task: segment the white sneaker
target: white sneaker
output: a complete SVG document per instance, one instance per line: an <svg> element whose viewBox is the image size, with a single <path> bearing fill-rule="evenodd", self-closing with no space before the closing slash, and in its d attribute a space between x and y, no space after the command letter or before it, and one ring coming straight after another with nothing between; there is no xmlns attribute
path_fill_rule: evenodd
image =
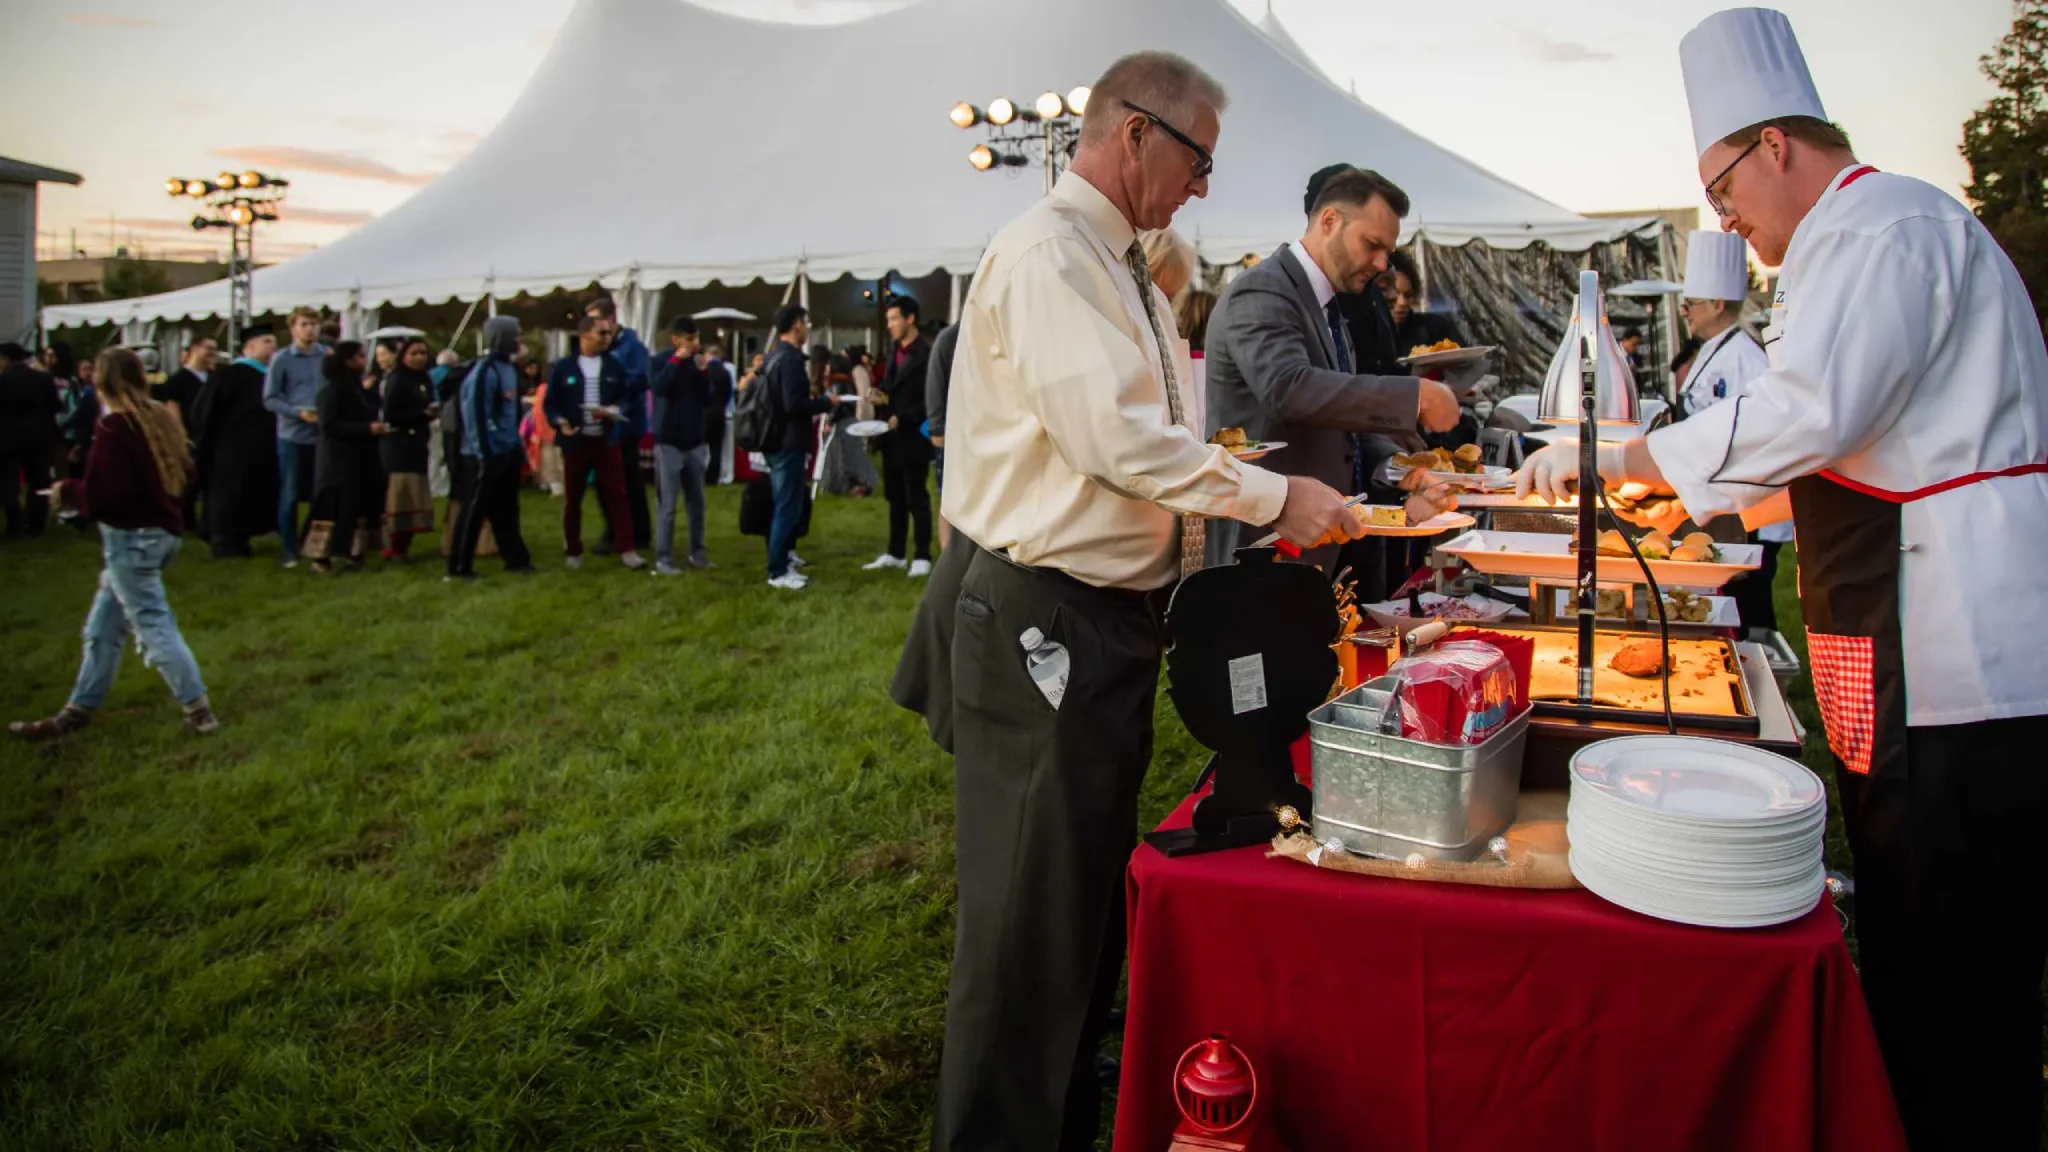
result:
<svg viewBox="0 0 2048 1152"><path fill-rule="evenodd" d="M780 577L772 578L766 581L769 587L790 590L801 590L807 586L808 581L798 574L792 571Z"/></svg>
<svg viewBox="0 0 2048 1152"><path fill-rule="evenodd" d="M792 551L789 556L789 563L792 569L801 569L810 566L808 561L804 559Z"/></svg>
<svg viewBox="0 0 2048 1152"><path fill-rule="evenodd" d="M647 561L635 551L628 551L621 556L621 562L624 567L630 570L638 570L647 566Z"/></svg>
<svg viewBox="0 0 2048 1152"><path fill-rule="evenodd" d="M932 565L929 560L920 559L910 562L908 569L908 577L913 579L926 577L931 573Z"/></svg>
<svg viewBox="0 0 2048 1152"><path fill-rule="evenodd" d="M565 566L570 570L578 570L582 567L583 561L583 556L580 554L565 557Z"/></svg>
<svg viewBox="0 0 2048 1152"><path fill-rule="evenodd" d="M886 570L900 570L907 567L906 560L886 553L881 555L875 560L863 566L863 570L867 571Z"/></svg>
<svg viewBox="0 0 2048 1152"><path fill-rule="evenodd" d="M680 576L682 570L667 562L657 562L653 569L653 574L660 576Z"/></svg>

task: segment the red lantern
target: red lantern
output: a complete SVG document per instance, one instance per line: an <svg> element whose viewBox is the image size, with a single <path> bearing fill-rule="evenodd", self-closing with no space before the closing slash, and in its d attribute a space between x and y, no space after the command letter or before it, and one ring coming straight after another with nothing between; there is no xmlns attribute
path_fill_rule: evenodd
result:
<svg viewBox="0 0 2048 1152"><path fill-rule="evenodd" d="M1187 1049L1177 1063L1174 1076L1175 1103L1182 1117L1167 1152L1285 1152L1262 1115L1255 1115L1258 1093L1257 1074L1247 1056L1222 1033L1215 1033Z"/></svg>

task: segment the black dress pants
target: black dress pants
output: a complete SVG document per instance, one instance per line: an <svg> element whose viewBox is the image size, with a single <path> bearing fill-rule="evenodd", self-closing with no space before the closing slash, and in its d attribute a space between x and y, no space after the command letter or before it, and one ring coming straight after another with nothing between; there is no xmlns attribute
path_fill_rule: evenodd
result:
<svg viewBox="0 0 2048 1152"><path fill-rule="evenodd" d="M515 451L498 455L480 463L465 458L461 473L470 480L469 489L462 493L461 507L454 534L454 547L448 562L449 575L462 576L473 574L475 555L484 525L488 521L507 572L531 569L533 561L521 534L519 500L522 453Z"/></svg>
<svg viewBox="0 0 2048 1152"><path fill-rule="evenodd" d="M1124 873L1135 839L1137 797L1153 748L1153 709L1161 656L1160 595L1093 588L1060 574L1019 568L977 549L960 584L952 648L958 892L955 953L949 990L934 1139L941 1152L1092 1150L1100 1122L1100 1089L1092 1069L1124 959ZM1072 665L1063 703L1055 710L1031 679L1018 636L1032 626L1066 648Z"/></svg>
<svg viewBox="0 0 2048 1152"><path fill-rule="evenodd" d="M6 536L39 535L46 529L50 509L48 499L39 494L51 484L51 451L47 444L0 450L0 510L4 510Z"/></svg>
<svg viewBox="0 0 2048 1152"><path fill-rule="evenodd" d="M1739 576L1727 585L1728 594L1734 599L1743 628L1778 629L1773 592L1778 555L1784 544L1771 542L1761 542L1762 551L1761 566L1756 570Z"/></svg>
<svg viewBox="0 0 2048 1152"><path fill-rule="evenodd" d="M710 451L710 461L706 469L705 485L724 483L726 421L724 415L713 418L706 419L706 442Z"/></svg>
<svg viewBox="0 0 2048 1152"><path fill-rule="evenodd" d="M932 520L931 500L926 481L930 466L931 450L930 444L915 432L898 429L882 438L882 480L889 511L889 533L888 554L900 559L927 559L931 558ZM915 554L912 558L906 551L913 522L915 529Z"/></svg>
<svg viewBox="0 0 2048 1152"><path fill-rule="evenodd" d="M2043 748L2048 748L2048 715L1909 729L1905 772L1894 776L1863 776L1837 768L1856 881L1855 914L1862 984L1911 1147L1917 1152L2036 1148L2042 1119L2042 980L2048 957L2048 904L2030 879L2038 870L2038 840L2048 821L2048 772L2042 771Z"/></svg>

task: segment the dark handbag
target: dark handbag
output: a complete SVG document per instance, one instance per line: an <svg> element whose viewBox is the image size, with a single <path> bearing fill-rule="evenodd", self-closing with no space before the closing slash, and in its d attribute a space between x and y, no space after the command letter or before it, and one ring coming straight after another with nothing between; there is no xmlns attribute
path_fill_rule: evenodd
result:
<svg viewBox="0 0 2048 1152"><path fill-rule="evenodd" d="M741 497L739 515L739 531L744 535L766 538L770 532L773 518L774 502L771 481L766 477L756 477L746 482ZM810 525L812 504L807 484L803 493L803 507L796 534L799 539L807 536Z"/></svg>

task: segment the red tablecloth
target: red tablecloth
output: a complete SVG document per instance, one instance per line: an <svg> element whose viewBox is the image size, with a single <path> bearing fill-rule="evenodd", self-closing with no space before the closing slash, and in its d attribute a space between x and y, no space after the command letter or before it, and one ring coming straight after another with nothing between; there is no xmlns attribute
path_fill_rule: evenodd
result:
<svg viewBox="0 0 2048 1152"><path fill-rule="evenodd" d="M1116 1152L1163 1152L1178 1116L1170 1095L1173 1066L1184 1048L1213 1031L1227 1031L1257 1065L1262 1100L1293 1152L1433 1150L1616 1152L1828 1149L1885 1152L1906 1148L1860 989L1834 910L1824 903L1803 919L1768 930L1724 931L1669 924L1615 907L1584 891L1518 891L1392 880L1315 870L1298 862L1266 858L1264 846L1171 860L1141 844L1128 870L1131 975L1115 1140ZM1161 826L1185 826L1191 800Z"/></svg>

